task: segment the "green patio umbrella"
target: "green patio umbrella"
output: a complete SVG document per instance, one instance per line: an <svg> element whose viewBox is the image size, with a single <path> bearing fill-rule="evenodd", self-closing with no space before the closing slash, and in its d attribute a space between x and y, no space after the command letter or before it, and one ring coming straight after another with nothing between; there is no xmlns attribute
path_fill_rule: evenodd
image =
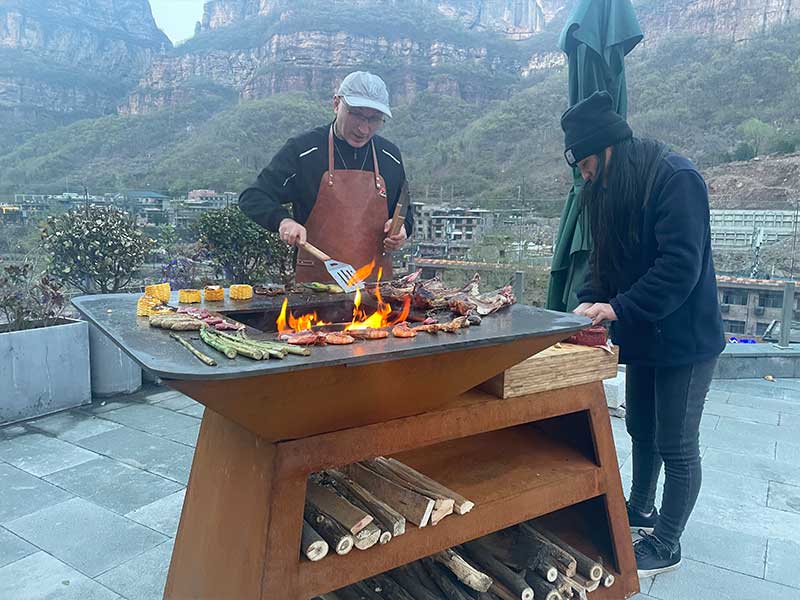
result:
<svg viewBox="0 0 800 600"><path fill-rule="evenodd" d="M580 0L563 29L558 45L568 56L570 107L599 90L608 91L614 99L614 109L625 118L627 114L627 92L623 58L644 38L630 0ZM580 218L579 198L583 183L578 170L574 168L572 187L562 214L552 263L547 308L560 311L572 311L578 304L576 295L586 276L591 240Z"/></svg>

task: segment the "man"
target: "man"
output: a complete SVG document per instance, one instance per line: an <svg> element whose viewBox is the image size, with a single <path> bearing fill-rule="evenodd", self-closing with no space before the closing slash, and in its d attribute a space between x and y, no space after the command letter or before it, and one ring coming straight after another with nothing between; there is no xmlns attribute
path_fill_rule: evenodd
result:
<svg viewBox="0 0 800 600"><path fill-rule="evenodd" d="M633 443L633 482L627 510L631 528L643 536L634 544L639 576L650 576L679 567L681 560L680 538L697 498L701 483L699 429L704 403L718 357L725 345L711 251L708 195L704 180L689 160L670 151L660 142L634 138L628 123L612 109L611 95L599 91L562 115L567 160L572 167L577 165L586 184L580 201L595 245L589 261L590 274L578 297L581 303L574 312L591 318L594 324L610 321L612 338L620 348L620 362L626 363L626 424ZM661 513L654 506L657 481L663 461L666 471Z"/></svg>
<svg viewBox="0 0 800 600"><path fill-rule="evenodd" d="M344 79L333 99L335 119L332 123L290 139L261 173L255 183L240 195L239 204L244 213L260 225L279 234L282 240L297 247L296 278L297 282L330 281L330 276L322 263L302 248L307 241L335 259L360 267L376 259L376 265L383 267L383 278L391 278L391 260L387 253L402 247L413 228L413 216L410 211L398 235L389 236L390 219L406 178L400 151L394 144L376 134L391 115L387 88L381 77L365 72L353 72ZM292 213L285 207L287 203L292 205Z"/></svg>

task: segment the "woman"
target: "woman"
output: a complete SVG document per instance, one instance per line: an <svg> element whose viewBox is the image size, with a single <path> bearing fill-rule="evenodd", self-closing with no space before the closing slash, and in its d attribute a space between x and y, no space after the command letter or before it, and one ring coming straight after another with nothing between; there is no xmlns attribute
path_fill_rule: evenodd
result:
<svg viewBox="0 0 800 600"><path fill-rule="evenodd" d="M581 197L582 208L594 245L590 260L590 276L578 296L581 303L574 312L591 318L594 323L611 322L611 338L620 348L620 362L626 363L626 422L633 446L633 482L628 504L629 525L642 536L634 545L639 576L652 576L681 566L680 538L697 498L701 484L699 428L705 399L717 361L725 343L711 251L708 194L703 178L689 160L670 151L658 141L634 138L628 123L612 110L611 95L599 91L564 113L561 123L565 134L565 155L571 166L579 168L586 183ZM666 471L661 513L655 507L656 486L662 463Z"/></svg>

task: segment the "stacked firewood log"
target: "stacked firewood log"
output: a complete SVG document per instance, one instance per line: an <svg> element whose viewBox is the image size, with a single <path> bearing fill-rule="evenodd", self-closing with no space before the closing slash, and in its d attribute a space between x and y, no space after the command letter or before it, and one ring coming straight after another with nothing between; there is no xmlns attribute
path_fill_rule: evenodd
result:
<svg viewBox="0 0 800 600"><path fill-rule="evenodd" d="M314 474L308 481L304 517L301 556L312 561L322 560L332 549L336 554L345 555L354 549L365 550L377 544L385 544L406 531L407 522L418 527L434 526L451 514L464 515L473 508L474 504L457 493L399 461L391 458L378 457L374 459L353 464L339 470L329 470Z"/></svg>
<svg viewBox="0 0 800 600"><path fill-rule="evenodd" d="M614 576L598 561L593 560L532 521L462 545L317 598L316 600L531 600L564 600L569 599L584 600L600 586L611 587L614 583Z"/></svg>

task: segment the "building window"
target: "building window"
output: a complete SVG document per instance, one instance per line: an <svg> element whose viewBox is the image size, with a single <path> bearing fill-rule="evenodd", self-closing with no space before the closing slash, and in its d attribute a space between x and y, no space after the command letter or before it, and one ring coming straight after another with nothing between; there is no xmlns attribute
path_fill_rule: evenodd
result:
<svg viewBox="0 0 800 600"><path fill-rule="evenodd" d="M723 322L725 333L732 334L743 334L745 331L745 322L736 320L723 320Z"/></svg>
<svg viewBox="0 0 800 600"><path fill-rule="evenodd" d="M748 299L748 294L746 290L723 288L722 291L722 304L739 305L747 305Z"/></svg>
<svg viewBox="0 0 800 600"><path fill-rule="evenodd" d="M756 325L756 336L763 336L769 326L769 323L761 322L757 322Z"/></svg>
<svg viewBox="0 0 800 600"><path fill-rule="evenodd" d="M759 295L758 306L766 308L782 308L783 304L783 294L775 292L760 292Z"/></svg>

